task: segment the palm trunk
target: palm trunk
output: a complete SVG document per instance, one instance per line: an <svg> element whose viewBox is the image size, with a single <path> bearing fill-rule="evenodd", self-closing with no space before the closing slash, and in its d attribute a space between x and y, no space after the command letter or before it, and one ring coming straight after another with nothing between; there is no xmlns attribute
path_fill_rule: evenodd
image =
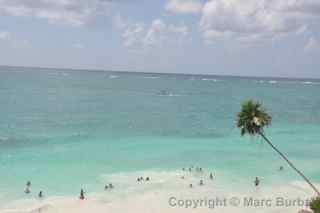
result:
<svg viewBox="0 0 320 213"><path fill-rule="evenodd" d="M259 132L259 134L273 149L288 163L292 169L293 169L305 180L316 193L319 198L320 196L320 192L318 190L304 174L296 168L282 152L277 149L266 136L261 132Z"/></svg>

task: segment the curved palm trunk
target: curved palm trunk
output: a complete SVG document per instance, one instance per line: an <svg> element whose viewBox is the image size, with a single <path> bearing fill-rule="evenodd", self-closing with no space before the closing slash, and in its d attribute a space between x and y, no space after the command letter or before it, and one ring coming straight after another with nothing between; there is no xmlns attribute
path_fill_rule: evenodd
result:
<svg viewBox="0 0 320 213"><path fill-rule="evenodd" d="M311 182L306 176L293 165L285 155L274 146L271 142L263 133L259 132L259 134L273 149L288 163L292 169L293 169L305 180L316 193L318 197L320 197L320 193L319 191Z"/></svg>

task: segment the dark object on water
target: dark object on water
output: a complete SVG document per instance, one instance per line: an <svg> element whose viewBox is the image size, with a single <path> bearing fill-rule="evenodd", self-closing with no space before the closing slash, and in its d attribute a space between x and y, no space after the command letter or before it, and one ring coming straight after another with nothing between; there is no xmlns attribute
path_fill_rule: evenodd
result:
<svg viewBox="0 0 320 213"><path fill-rule="evenodd" d="M283 166L280 166L279 170L282 171L283 171L284 167L283 169Z"/></svg>
<svg viewBox="0 0 320 213"><path fill-rule="evenodd" d="M146 181L150 181L150 178L148 177L147 176Z"/></svg>
<svg viewBox="0 0 320 213"><path fill-rule="evenodd" d="M41 190L38 195L39 198L42 198L43 196L43 192Z"/></svg>
<svg viewBox="0 0 320 213"><path fill-rule="evenodd" d="M110 182L109 187L110 189L114 188L113 184L111 183Z"/></svg>
<svg viewBox="0 0 320 213"><path fill-rule="evenodd" d="M104 189L107 190L108 190L108 185L105 185Z"/></svg>
<svg viewBox="0 0 320 213"><path fill-rule="evenodd" d="M31 187L31 182L29 181L27 181L26 185L27 187Z"/></svg>

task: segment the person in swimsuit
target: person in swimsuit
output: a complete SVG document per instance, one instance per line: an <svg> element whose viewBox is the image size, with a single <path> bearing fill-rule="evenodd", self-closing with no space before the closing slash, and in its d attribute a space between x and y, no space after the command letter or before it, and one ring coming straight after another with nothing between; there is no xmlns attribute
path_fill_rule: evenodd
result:
<svg viewBox="0 0 320 213"><path fill-rule="evenodd" d="M31 183L29 180L26 185L26 188L24 192L27 194L29 194L31 192L30 187L31 187Z"/></svg>
<svg viewBox="0 0 320 213"><path fill-rule="evenodd" d="M210 176L209 176L212 181L213 179L213 175L214 174L210 173Z"/></svg>
<svg viewBox="0 0 320 213"><path fill-rule="evenodd" d="M260 185L260 181L258 177L257 176L254 182L256 187L258 187Z"/></svg>
<svg viewBox="0 0 320 213"><path fill-rule="evenodd" d="M81 188L80 195L79 199L84 200L85 199L84 194L84 190L82 189Z"/></svg>

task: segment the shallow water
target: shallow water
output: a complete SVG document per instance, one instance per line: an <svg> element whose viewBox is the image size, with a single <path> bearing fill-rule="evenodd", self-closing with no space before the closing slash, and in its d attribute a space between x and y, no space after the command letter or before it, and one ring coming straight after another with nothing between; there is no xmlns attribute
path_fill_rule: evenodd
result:
<svg viewBox="0 0 320 213"><path fill-rule="evenodd" d="M104 197L103 187L106 181L113 181L117 186L113 193L124 193L129 195L123 208L135 202L138 211L142 202L151 202L154 209L139 209L145 213L161 207L154 192L160 190L159 199L166 200L169 194L175 192L188 195L188 185L190 181L196 184L199 178L206 178L211 170L216 176L214 191L218 191L221 195L233 193L240 195L252 192L253 179L257 176L261 177L263 190L261 195L294 194L309 197L310 193L304 188L301 192L291 184L302 180L287 167L283 161L259 138L240 137L234 121L241 102L246 99L251 98L261 101L273 116L273 125L265 131L275 144L288 155L290 159L314 181L320 183L319 157L320 115L320 81L306 79L266 79L211 76L168 75L160 74L127 73L29 69L6 70L2 68L0 75L0 177L0 209L17 200L21 208L37 204L29 204L31 198L35 198L39 191L43 190L47 198L64 204L59 206L71 205L76 208L72 203L77 201L64 201L78 196L80 188L84 188L90 197ZM192 176L188 183L182 184L180 178L181 167L202 166L206 173L206 177ZM143 187L132 187L139 173L150 176L155 182L165 178L165 186L152 182L145 191ZM123 199L110 195L108 208L122 209ZM27 180L32 180L31 194L26 196L23 192ZM197 191L196 196L213 194L210 187L203 187L208 192ZM281 165L285 167L283 172L277 171ZM176 213L180 211L176 208L169 208ZM285 190L277 191L282 185ZM29 203L21 205L20 201Z"/></svg>

